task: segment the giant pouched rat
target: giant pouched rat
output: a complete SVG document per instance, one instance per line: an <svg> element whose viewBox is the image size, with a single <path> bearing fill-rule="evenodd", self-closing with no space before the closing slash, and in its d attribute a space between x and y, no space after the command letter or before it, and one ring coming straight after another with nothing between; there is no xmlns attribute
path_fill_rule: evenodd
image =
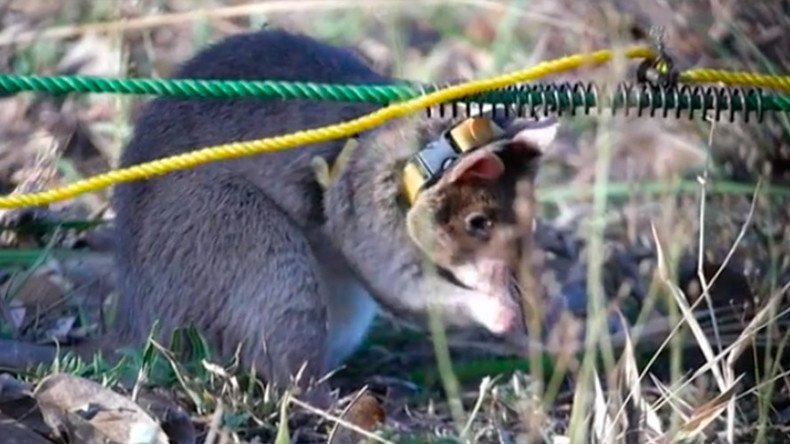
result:
<svg viewBox="0 0 790 444"><path fill-rule="evenodd" d="M513 207L518 181L533 179L540 154L554 136L555 126L508 120L500 137L443 165L443 173L417 191L403 184L410 158L429 142L442 139L442 132L458 122L438 122L419 116L394 121L359 135L341 163L337 160L349 140L334 141L248 158L213 163L143 181L118 185L112 198L116 213L118 282L120 295L117 332L122 339L141 343L158 324L158 335L167 335L179 326L195 325L223 357L240 350L241 365L254 368L276 385L287 384L300 369L305 380L317 378L347 358L362 340L379 307L409 319L422 320L434 306L445 322L457 326L483 326L496 335L516 337L526 333L513 277L523 252L515 236L517 217ZM374 105L298 100L188 100L159 97L145 107L121 159L123 167L206 146L278 135L350 119L374 110ZM301 35L269 30L232 36L200 52L177 71L176 78L304 81L349 84L390 83L351 53ZM333 167L331 181L321 180L316 174L316 159Z"/></svg>

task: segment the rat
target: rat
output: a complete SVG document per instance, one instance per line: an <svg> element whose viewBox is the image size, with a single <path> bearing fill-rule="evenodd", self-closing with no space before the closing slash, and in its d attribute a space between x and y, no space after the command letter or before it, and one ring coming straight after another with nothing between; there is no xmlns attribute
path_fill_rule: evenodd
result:
<svg viewBox="0 0 790 444"><path fill-rule="evenodd" d="M141 344L156 324L156 337L165 338L178 327L194 325L221 356L238 355L242 367L253 369L276 387L316 380L344 362L359 347L378 311L384 309L406 320L424 323L433 308L450 327L481 327L502 338L524 337L526 331L515 278L523 252L517 238L523 235L514 206L519 182L533 182L542 153L549 147L556 132L556 123L511 119L502 122L506 135L454 159L430 185L408 193L403 184L405 167L420 149L459 122L454 118L438 119L420 115L398 119L344 140L331 141L251 157L217 162L145 180L116 185L113 196L119 305L114 333L120 342ZM377 109L377 105L304 100L210 99L156 98L145 105L120 159L120 168L212 145L269 137L352 119ZM233 35L203 49L179 68L173 78L295 81L346 84L388 84L396 81L376 73L351 51L306 36L281 30L262 30Z"/></svg>

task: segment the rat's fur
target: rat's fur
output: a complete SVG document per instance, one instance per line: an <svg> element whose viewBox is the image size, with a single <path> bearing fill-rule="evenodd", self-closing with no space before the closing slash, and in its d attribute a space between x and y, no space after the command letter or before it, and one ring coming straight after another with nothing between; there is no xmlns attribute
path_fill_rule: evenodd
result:
<svg viewBox="0 0 790 444"><path fill-rule="evenodd" d="M287 384L303 365L305 380L318 378L344 360L361 341L379 305L402 316L423 320L434 303L448 323L460 326L483 325L496 334L524 334L517 302L505 293L494 295L437 275L434 265L478 279L474 244L463 244L452 230L452 219L483 204L509 215L516 178L532 178L536 150L524 158L505 159L508 168L500 181L462 180L478 167L461 161L450 170L460 183L443 180L420 195L411 209L404 204L400 183L403 164L435 131L419 117L397 120L358 136L360 142L326 190L317 181L310 159L319 155L331 164L345 144L343 140L207 165L117 187L112 200L116 211L117 257L120 297L117 334L121 341L141 343L158 322L158 336L166 338L176 327L195 325L222 356L232 355L240 344L241 366L254 368L277 386ZM142 113L119 164L127 166L210 145L262 138L330 124L371 112L373 105L329 102L262 100L185 100L162 98L151 101ZM389 83L347 51L282 31L264 31L233 36L195 55L174 77L209 79L258 79L344 83ZM421 227L443 239L443 248L460 254L434 254L407 229L407 219L428 221ZM514 249L503 243L500 249L512 256Z"/></svg>

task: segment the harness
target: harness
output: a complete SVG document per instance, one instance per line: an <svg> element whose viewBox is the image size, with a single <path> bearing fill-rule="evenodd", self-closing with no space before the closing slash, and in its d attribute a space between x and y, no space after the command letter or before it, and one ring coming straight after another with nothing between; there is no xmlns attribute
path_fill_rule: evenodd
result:
<svg viewBox="0 0 790 444"><path fill-rule="evenodd" d="M506 132L493 119L483 116L476 116L468 118L451 128L445 131L436 139L428 143L420 150L410 157L403 169L402 184L403 191L409 203L413 204L420 192L435 184L450 167L464 154L484 146L504 136Z"/></svg>

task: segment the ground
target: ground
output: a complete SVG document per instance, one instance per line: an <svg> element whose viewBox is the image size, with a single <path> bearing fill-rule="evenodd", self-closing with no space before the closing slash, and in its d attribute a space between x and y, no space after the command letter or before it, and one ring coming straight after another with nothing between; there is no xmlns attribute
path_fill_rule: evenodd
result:
<svg viewBox="0 0 790 444"><path fill-rule="evenodd" d="M664 326L653 331L635 330L598 355L571 347L556 335L546 338L544 353L529 359L516 359L499 342L478 332L450 332L446 341L382 315L364 346L333 379L340 399L328 410L313 409L297 396L273 396L261 382L214 362L195 332L186 331L170 349L191 351L190 356L168 353L158 344L130 352L130 359L111 369L101 359L86 363L64 358L51 366L5 374L0 380L0 433L27 442L54 440L53 416L83 440L138 424L166 434L174 442L325 442L348 442L355 438L336 419L376 433L371 442L613 442L656 439L719 442L790 442L790 380L785 369L790 271L790 121L787 114L768 114L762 122L593 115L563 116L559 140L543 161L537 189L541 223L536 235L547 260L539 282L551 298L563 294L582 307L566 326L575 327L587 320L587 300L604 294L608 306L619 308L634 326ZM719 2L534 0L505 2L481 0L412 2L374 0L352 1L129 0L93 2L77 0L11 0L0 3L0 74L77 74L122 77L164 77L201 47L223 36L262 26L286 28L354 49L380 72L417 81L436 82L495 75L569 54L627 44L646 44L652 26L664 26L666 45L680 69L704 67L789 75L790 5L787 1ZM104 191L27 213L4 212L0 256L0 340L72 344L101 334L111 323L115 297L110 254L112 213ZM24 93L0 98L0 186L3 194L47 189L102 172L114 166L144 97L96 94L58 96ZM545 79L552 81L633 81L633 73L601 68L576 71ZM85 412L87 403L128 407L122 421L113 423ZM31 415L32 396L40 405Z"/></svg>

